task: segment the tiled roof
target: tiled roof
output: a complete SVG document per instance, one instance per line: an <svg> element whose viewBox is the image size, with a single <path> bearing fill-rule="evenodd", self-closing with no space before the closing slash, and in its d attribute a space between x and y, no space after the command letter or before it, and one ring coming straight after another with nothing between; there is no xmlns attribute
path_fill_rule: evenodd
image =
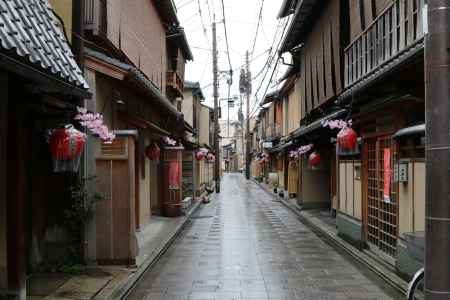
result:
<svg viewBox="0 0 450 300"><path fill-rule="evenodd" d="M58 22L47 0L0 0L0 51L16 56L26 63L34 67L42 70L79 88L88 89L88 86L65 38L58 26Z"/></svg>

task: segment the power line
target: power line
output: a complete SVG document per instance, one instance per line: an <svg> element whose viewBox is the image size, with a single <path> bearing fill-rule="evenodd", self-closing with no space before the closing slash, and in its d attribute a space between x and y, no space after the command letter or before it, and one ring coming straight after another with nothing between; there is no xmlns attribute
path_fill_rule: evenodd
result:
<svg viewBox="0 0 450 300"><path fill-rule="evenodd" d="M275 63L269 82L267 84L263 97L259 98L259 100L257 96L262 85L265 79L265 76L263 79L255 94L256 101L255 101L253 106L251 110L251 114L253 117L254 112L258 111L257 110L258 104L263 100L266 95L271 83L272 83L273 77L278 66L279 58L278 58ZM290 18L287 19L285 23L279 40L273 56L272 59L273 60L277 54L279 48L283 39L287 26L289 23ZM275 35L274 40L275 41L276 40L276 36Z"/></svg>
<svg viewBox="0 0 450 300"><path fill-rule="evenodd" d="M272 51L270 52L267 60L260 73L263 73L265 69L266 68L270 68L271 65L275 56L277 53L277 48L275 48L275 51L272 55ZM276 40L276 36L277 36L282 26L282 21L280 20L273 38L273 41L271 46L271 50L273 50L275 45ZM265 74L264 72L264 76L260 82L258 88L256 89L255 96L258 94L264 82L267 75L267 71Z"/></svg>
<svg viewBox="0 0 450 300"><path fill-rule="evenodd" d="M272 50L270 48L261 53L251 59L250 58L250 63L251 62L259 58L267 53L268 52ZM246 65L244 64L241 65L233 69L233 72L235 72L239 70ZM208 88L214 84L210 83L206 85L200 88L204 89Z"/></svg>
<svg viewBox="0 0 450 300"><path fill-rule="evenodd" d="M190 0L186 2L178 7L177 6L177 10L178 10L192 3L194 0Z"/></svg>
<svg viewBox="0 0 450 300"><path fill-rule="evenodd" d="M229 50L229 46L227 30L226 21L225 11L224 0L221 0L222 7L223 23L225 33L225 37L227 52L227 56L229 65L229 69L231 81L230 85L232 82L233 70L230 57Z"/></svg>
<svg viewBox="0 0 450 300"><path fill-rule="evenodd" d="M204 35L208 43L209 44L210 44L208 36L206 27L204 22L203 19L202 8L201 10L200 0L197 0L198 12L200 16L200 19L203 30Z"/></svg>
<svg viewBox="0 0 450 300"><path fill-rule="evenodd" d="M259 13L256 30L253 42L252 50L251 50L250 54L253 55L255 48L256 43L259 30L260 25L262 20L262 15L264 4L264 0L261 0L260 10Z"/></svg>
<svg viewBox="0 0 450 300"><path fill-rule="evenodd" d="M210 25L213 21L212 15L209 3L209 0L205 0L206 2L207 7L210 21Z"/></svg>

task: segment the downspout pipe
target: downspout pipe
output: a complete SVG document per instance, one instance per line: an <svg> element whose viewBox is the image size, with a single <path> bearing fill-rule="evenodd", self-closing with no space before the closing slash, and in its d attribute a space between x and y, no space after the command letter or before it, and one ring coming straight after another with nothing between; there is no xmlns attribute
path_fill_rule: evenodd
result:
<svg viewBox="0 0 450 300"><path fill-rule="evenodd" d="M446 0L427 0L427 8L428 32L425 36L425 97L426 141L426 199L425 222L425 296L426 300L450 299L450 174L450 91L449 87L450 77L450 57L449 53L450 45L450 2Z"/></svg>
<svg viewBox="0 0 450 300"><path fill-rule="evenodd" d="M85 28L84 24L85 0L72 0L73 6L72 13L72 32L73 30L72 39L72 50L75 57L77 63L82 71L84 73L84 34Z"/></svg>

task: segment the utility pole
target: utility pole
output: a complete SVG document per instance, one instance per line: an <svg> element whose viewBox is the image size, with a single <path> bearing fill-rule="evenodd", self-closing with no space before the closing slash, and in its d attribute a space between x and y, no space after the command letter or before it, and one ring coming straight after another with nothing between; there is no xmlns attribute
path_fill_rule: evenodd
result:
<svg viewBox="0 0 450 300"><path fill-rule="evenodd" d="M426 193L425 234L425 300L450 299L450 197L450 191L448 183L450 179L450 109L449 105L450 97L449 83L450 79L450 41L449 37L450 31L450 1L434 0L427 0L428 28L425 32L425 109L426 131Z"/></svg>
<svg viewBox="0 0 450 300"><path fill-rule="evenodd" d="M245 84L246 104L246 108L247 112L246 113L247 117L246 124L246 173L246 179L249 180L250 178L250 147L251 143L250 138L250 107L251 85L251 76L249 62L249 53L247 50L246 54L245 73Z"/></svg>
<svg viewBox="0 0 450 300"><path fill-rule="evenodd" d="M243 98L241 93L240 98L240 106L238 116L239 122L240 120L241 132L241 138L240 136L241 141L242 161L245 161L246 163L245 155L244 130L244 126L243 107Z"/></svg>
<svg viewBox="0 0 450 300"><path fill-rule="evenodd" d="M220 159L219 136L219 112L218 114L219 106L219 99L218 88L219 84L218 79L218 66L216 30L216 24L215 19L212 25L213 43L212 47L213 67L213 85L214 89L213 93L214 101L214 146L216 159L215 160L215 165L214 176L216 188L216 193L220 193Z"/></svg>

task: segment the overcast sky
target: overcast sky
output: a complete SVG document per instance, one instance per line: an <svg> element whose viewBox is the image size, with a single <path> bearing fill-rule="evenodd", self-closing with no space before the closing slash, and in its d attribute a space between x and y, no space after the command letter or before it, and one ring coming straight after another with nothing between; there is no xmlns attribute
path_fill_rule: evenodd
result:
<svg viewBox="0 0 450 300"><path fill-rule="evenodd" d="M214 13L216 17L219 58L219 71L226 71L230 70L226 51L226 47L221 0L175 0L181 25L185 28L188 40L194 55L194 61L187 64L185 79L191 81L199 81L205 95L207 105L213 106L212 69L212 39L211 26ZM251 51L255 35L262 0L224 0L225 13L229 45L229 52L232 66L234 70L233 83L230 96L239 95L239 67L245 63L245 54L247 50ZM274 37L277 32L277 42L281 37L282 25L277 29L279 22L276 17L282 1L264 0L261 23L257 37L251 65L252 76L257 75L263 68L269 56L268 50L273 43ZM265 70L260 76L253 81L253 94L256 91L265 73L268 73L259 92L260 98L264 93L273 69ZM220 76L220 98L227 98L228 88L225 76ZM280 64L275 73L274 80L282 74L285 67ZM234 109L230 109L230 119L237 119L237 104ZM222 118L227 119L226 102L222 102ZM252 106L255 99L254 95L251 100ZM206 35L203 29L203 23L206 30ZM273 87L271 83L269 90Z"/></svg>

